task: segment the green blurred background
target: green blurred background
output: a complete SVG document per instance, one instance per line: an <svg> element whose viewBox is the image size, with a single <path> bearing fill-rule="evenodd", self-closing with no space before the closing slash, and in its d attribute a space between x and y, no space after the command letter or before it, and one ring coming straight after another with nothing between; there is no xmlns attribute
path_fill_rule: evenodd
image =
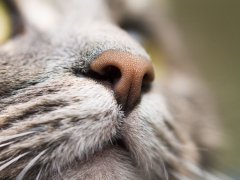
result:
<svg viewBox="0 0 240 180"><path fill-rule="evenodd" d="M230 175L236 179L240 179L240 107L240 34L240 1L214 0L207 1L181 0L171 0L172 4L172 12L185 44L191 56L200 69L203 77L215 95L219 105L218 109L221 117L222 117L222 124L224 128L224 148L220 153L217 165L218 169Z"/></svg>

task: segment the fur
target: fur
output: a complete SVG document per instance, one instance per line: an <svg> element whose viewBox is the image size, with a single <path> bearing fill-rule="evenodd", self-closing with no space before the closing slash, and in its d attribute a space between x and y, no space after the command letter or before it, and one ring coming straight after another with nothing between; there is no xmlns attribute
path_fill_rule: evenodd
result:
<svg viewBox="0 0 240 180"><path fill-rule="evenodd" d="M122 180L153 179L212 179L217 178L207 172L211 155L218 147L218 122L209 94L195 72L186 68L187 63L181 55L174 53L169 56L169 70L163 79L154 81L149 91L143 93L140 103L127 115L116 101L113 91L107 86L89 76L89 64L104 51L116 50L130 53L150 60L149 56L144 49L123 30L119 27L118 22L125 17L114 8L121 8L133 18L140 19L146 15L142 20L146 23L154 15L148 13L149 7L158 12L153 1L140 1L149 5L133 7L126 1L82 0L73 0L68 2L61 0L41 1L35 0L31 1L19 0L17 3L25 24L24 32L0 46L0 179L117 179ZM160 36L153 33L159 43L171 37L160 25L157 30ZM35 20L45 13L49 14L49 23L45 24ZM170 46L165 43L166 52L172 52L173 45L170 39ZM153 17L153 22L149 22L149 29L157 28ZM27 8L35 8L30 15ZM37 8L44 10L39 12Z"/></svg>

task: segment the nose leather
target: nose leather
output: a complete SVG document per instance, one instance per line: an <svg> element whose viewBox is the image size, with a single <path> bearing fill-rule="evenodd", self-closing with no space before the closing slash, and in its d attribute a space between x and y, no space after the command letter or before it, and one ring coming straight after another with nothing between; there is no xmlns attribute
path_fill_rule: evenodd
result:
<svg viewBox="0 0 240 180"><path fill-rule="evenodd" d="M109 67L115 67L111 69L121 72L119 77L109 77L115 80L112 83L112 88L115 94L116 100L117 98L118 103L122 105L123 109L130 109L134 107L139 100L141 96L141 90L143 85L146 85L152 82L154 78L154 72L153 67L150 61L140 57L131 54L126 52L116 51L107 51L103 53L91 63L90 67L92 71L96 72L100 75L104 75Z"/></svg>

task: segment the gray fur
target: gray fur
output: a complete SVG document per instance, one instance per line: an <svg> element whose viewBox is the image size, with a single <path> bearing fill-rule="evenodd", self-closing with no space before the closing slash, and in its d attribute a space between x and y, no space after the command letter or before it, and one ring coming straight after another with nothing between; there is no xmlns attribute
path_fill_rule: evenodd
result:
<svg viewBox="0 0 240 180"><path fill-rule="evenodd" d="M176 65L188 63L174 59L173 64L169 63L169 71L163 79L155 81L150 90L142 95L141 102L126 116L117 102L111 89L88 76L90 63L103 52L109 50L117 50L126 52L151 60L145 50L126 33L118 27L116 17L123 16L116 11L115 7L121 8L131 14L127 9L132 9L134 18L146 16L145 21L150 19L148 11L139 12L124 1L112 1L112 10L105 0L73 0L68 2L61 0L46 1L53 13L54 17L51 26L45 26L30 19L40 14L28 15L26 4L30 1L18 0L18 5L26 23L24 32L0 46L0 179L62 179L119 179L123 180L152 179L208 179L215 178L207 172L207 166L203 163L205 158L211 157L211 153L218 147L218 126L214 109L207 91L192 70L189 71ZM160 26L158 30L161 36L169 36ZM149 28L157 28L150 21ZM147 6L157 8L149 1ZM34 0L40 5L45 2Z"/></svg>

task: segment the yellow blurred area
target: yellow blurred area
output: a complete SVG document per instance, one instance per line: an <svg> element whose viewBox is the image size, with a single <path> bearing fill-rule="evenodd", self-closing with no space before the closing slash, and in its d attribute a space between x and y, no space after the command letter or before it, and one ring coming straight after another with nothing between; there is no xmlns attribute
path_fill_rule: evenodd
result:
<svg viewBox="0 0 240 180"><path fill-rule="evenodd" d="M0 44L4 42L10 37L11 33L11 22L10 15L9 15L7 10L2 0L0 0Z"/></svg>
<svg viewBox="0 0 240 180"><path fill-rule="evenodd" d="M162 52L160 50L159 52L159 47L153 42L150 40L146 41L144 43L144 47L150 56L154 66L155 73L155 77L156 79L160 79L164 74L166 71L166 66L165 61L166 61L164 56Z"/></svg>

